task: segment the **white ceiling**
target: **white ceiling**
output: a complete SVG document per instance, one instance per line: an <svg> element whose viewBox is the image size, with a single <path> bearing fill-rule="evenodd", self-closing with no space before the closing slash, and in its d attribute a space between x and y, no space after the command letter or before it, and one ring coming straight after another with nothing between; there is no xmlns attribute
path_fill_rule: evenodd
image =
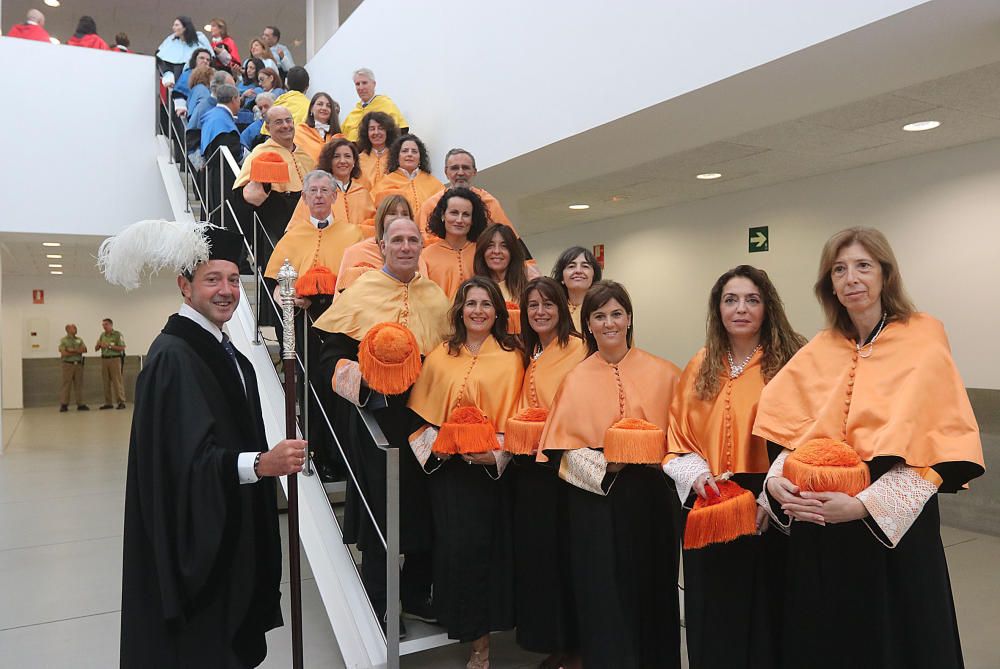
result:
<svg viewBox="0 0 1000 669"><path fill-rule="evenodd" d="M1000 63L994 63L738 135L621 170L524 197L518 203L522 217L527 217L536 231L619 216L630 213L865 165L1000 137ZM919 120L938 120L942 126L925 132L904 132L901 126ZM716 171L724 176L712 181L697 180L696 174ZM592 205L588 211L569 211L568 204L579 202Z"/></svg>
<svg viewBox="0 0 1000 669"><path fill-rule="evenodd" d="M64 266L55 270L64 272L61 278L70 282L75 277L95 277L99 275L96 266L97 250L103 238L89 235L54 235L19 233L0 233L0 266L4 275L21 276L31 276L48 275L51 271L48 264L60 264ZM62 245L58 247L44 247L42 242L56 242ZM46 254L58 254L64 256L60 259L47 259Z"/></svg>

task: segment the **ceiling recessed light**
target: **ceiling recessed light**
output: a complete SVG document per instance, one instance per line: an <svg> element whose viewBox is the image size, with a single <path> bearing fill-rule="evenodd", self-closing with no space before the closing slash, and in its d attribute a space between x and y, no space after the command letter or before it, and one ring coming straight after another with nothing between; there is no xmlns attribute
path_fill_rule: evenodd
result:
<svg viewBox="0 0 1000 669"><path fill-rule="evenodd" d="M46 257L48 259L61 259L64 257L60 254L47 254Z"/></svg>
<svg viewBox="0 0 1000 669"><path fill-rule="evenodd" d="M59 269L57 268L61 268L64 266L61 264L53 264L51 263L47 265L50 268L54 268Z"/></svg>
<svg viewBox="0 0 1000 669"><path fill-rule="evenodd" d="M590 208L590 204L577 203L579 204L571 204L568 208L572 210L585 210Z"/></svg>
<svg viewBox="0 0 1000 669"><path fill-rule="evenodd" d="M51 269L50 274L55 275L63 275L63 272L58 270L52 270Z"/></svg>
<svg viewBox="0 0 1000 669"><path fill-rule="evenodd" d="M50 43L55 44L57 45L61 43L59 39L54 37L50 37L49 39Z"/></svg>
<svg viewBox="0 0 1000 669"><path fill-rule="evenodd" d="M210 32L212 27L211 24L207 24L203 27L206 32Z"/></svg>
<svg viewBox="0 0 1000 669"><path fill-rule="evenodd" d="M60 0L44 0L44 4L50 7L56 8L60 6Z"/></svg>
<svg viewBox="0 0 1000 669"><path fill-rule="evenodd" d="M696 175L696 178L700 180L712 180L717 179L722 177L721 173L710 172L712 173L703 173Z"/></svg>
<svg viewBox="0 0 1000 669"><path fill-rule="evenodd" d="M919 132L934 129L942 124L938 121L929 120L931 121L921 121L907 124L903 126L902 130L909 132Z"/></svg>
<svg viewBox="0 0 1000 669"><path fill-rule="evenodd" d="M57 247L61 246L61 243L57 242L43 242L42 245L46 247Z"/></svg>

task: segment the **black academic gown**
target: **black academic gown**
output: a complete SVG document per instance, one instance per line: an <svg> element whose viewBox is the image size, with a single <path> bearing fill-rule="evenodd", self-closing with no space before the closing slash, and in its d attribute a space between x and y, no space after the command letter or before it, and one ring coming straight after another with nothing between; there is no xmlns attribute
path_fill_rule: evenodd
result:
<svg viewBox="0 0 1000 669"><path fill-rule="evenodd" d="M385 582L385 550L361 498L363 493L383 535L386 528L386 454L377 447L355 406L331 391L326 400L327 407L333 406L335 428L357 482L348 474L343 534L345 544L356 543L362 554L362 576L374 608L380 613L384 612L386 603ZM430 505L427 478L408 444L408 436L421 423L407 406L409 392L399 395L380 395L363 386L361 395L392 448L400 449L400 552L406 556L400 582L400 595L404 610L419 605L430 596L431 578L432 516ZM329 389L337 362L343 359L357 361L359 342L342 333L325 334L319 361L320 377L326 381L313 381Z"/></svg>
<svg viewBox="0 0 1000 669"><path fill-rule="evenodd" d="M175 314L152 344L145 367L138 377L126 483L121 644L121 666L128 669L253 667L261 663L266 655L265 632L282 624L280 606L281 553L274 478L265 478L253 484L239 485L237 462L239 452L267 449L255 374L249 361L237 352L247 392L222 348L212 335L190 319Z"/></svg>

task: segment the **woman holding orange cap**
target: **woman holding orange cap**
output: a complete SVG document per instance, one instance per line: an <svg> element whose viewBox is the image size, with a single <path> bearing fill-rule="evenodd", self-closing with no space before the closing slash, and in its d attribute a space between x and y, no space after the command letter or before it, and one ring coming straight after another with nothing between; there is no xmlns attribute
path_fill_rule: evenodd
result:
<svg viewBox="0 0 1000 669"><path fill-rule="evenodd" d="M669 408L680 371L674 364L632 346L633 318L631 299L623 286L612 281L595 282L584 298L581 313L589 356L567 374L555 398L541 438L538 461L554 463L567 486L567 539L582 663L588 669L605 667L619 669L680 668L679 616L677 591L678 555L676 520L680 508L659 465L665 455ZM557 556L542 556L538 559L555 560Z"/></svg>
<svg viewBox="0 0 1000 669"><path fill-rule="evenodd" d="M955 492L984 472L980 433L940 321L916 311L904 290L897 260L884 234L872 228L851 228L835 234L823 247L815 290L829 326L803 347L763 390L753 433L778 446L760 500L775 521L790 532L782 635L786 664L824 668L854 666L958 668L963 661L948 571L940 534L938 492ZM859 464L866 482L856 483Z"/></svg>
<svg viewBox="0 0 1000 669"><path fill-rule="evenodd" d="M686 638L690 666L700 668L777 667L778 640L774 636L782 592L769 591L769 584L779 585L785 537L775 532L767 533L767 513L753 501L760 492L769 464L766 441L751 434L760 394L765 385L806 341L790 327L777 291L765 271L742 264L721 275L710 291L706 344L687 364L672 402L668 435L668 454L662 468L674 481L682 505L695 509L688 515L684 546L685 612ZM739 530L721 535L718 528L734 526L717 520L720 513L728 520L742 514ZM714 510L702 510L708 501L714 502Z"/></svg>
<svg viewBox="0 0 1000 669"><path fill-rule="evenodd" d="M523 366L518 342L507 330L508 314L496 283L481 277L473 277L460 284L450 312L452 335L426 357L421 374L410 393L409 406L426 425L410 437L411 447L425 470L431 473L430 490L435 532L434 569L434 606L450 638L473 643L468 669L489 668L489 633L514 627L509 477L503 476L511 456L502 450L502 435L516 405L523 379Z"/></svg>

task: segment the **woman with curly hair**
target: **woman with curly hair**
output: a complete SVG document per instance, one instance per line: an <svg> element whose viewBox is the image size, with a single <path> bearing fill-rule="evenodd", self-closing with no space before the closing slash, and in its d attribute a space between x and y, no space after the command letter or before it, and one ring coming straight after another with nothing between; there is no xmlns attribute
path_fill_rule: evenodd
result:
<svg viewBox="0 0 1000 669"><path fill-rule="evenodd" d="M443 184L431 174L429 154L423 142L416 135L408 134L396 139L390 148L386 175L372 193L377 204L386 194L400 193L408 200L416 217L420 217L420 209L423 202L443 188Z"/></svg>
<svg viewBox="0 0 1000 669"><path fill-rule="evenodd" d="M420 259L422 274L437 283L450 298L454 297L461 283L475 274L475 262L476 242L489 223L486 206L475 192L467 188L458 187L448 189L438 202L429 219L430 230L440 241L435 244L426 245ZM407 198L412 209L414 204Z"/></svg>
<svg viewBox="0 0 1000 669"><path fill-rule="evenodd" d="M746 525L750 533L729 541L700 546L688 541L683 552L685 583L685 615L689 666L702 668L757 667L778 666L778 641L774 621L780 619L781 579L785 542L780 532L767 532L767 513L752 502L760 492L769 464L766 441L750 434L763 388L806 341L790 327L781 299L765 271L743 264L722 274L711 289L708 304L705 346L693 357L684 370L671 407L667 455L662 468L674 481L681 504L689 510L696 499L720 496L720 486L739 486L748 492L746 513L755 521Z"/></svg>
<svg viewBox="0 0 1000 669"><path fill-rule="evenodd" d="M399 135L399 131L392 117L383 112L369 112L362 119L357 145L359 149L361 170L363 175L368 181L370 189L374 190L388 171L389 155L389 147L395 142Z"/></svg>
<svg viewBox="0 0 1000 669"><path fill-rule="evenodd" d="M415 455L428 474L435 533L434 568L434 609L451 638L473 643L468 669L489 669L489 633L514 627L512 549L509 480L503 475L511 456L501 449L507 418L512 415L520 393L524 369L518 342L508 331L508 313L496 284L484 277L474 277L460 284L450 312L452 335L425 358L420 376L411 391L409 406L425 424L409 438Z"/></svg>

